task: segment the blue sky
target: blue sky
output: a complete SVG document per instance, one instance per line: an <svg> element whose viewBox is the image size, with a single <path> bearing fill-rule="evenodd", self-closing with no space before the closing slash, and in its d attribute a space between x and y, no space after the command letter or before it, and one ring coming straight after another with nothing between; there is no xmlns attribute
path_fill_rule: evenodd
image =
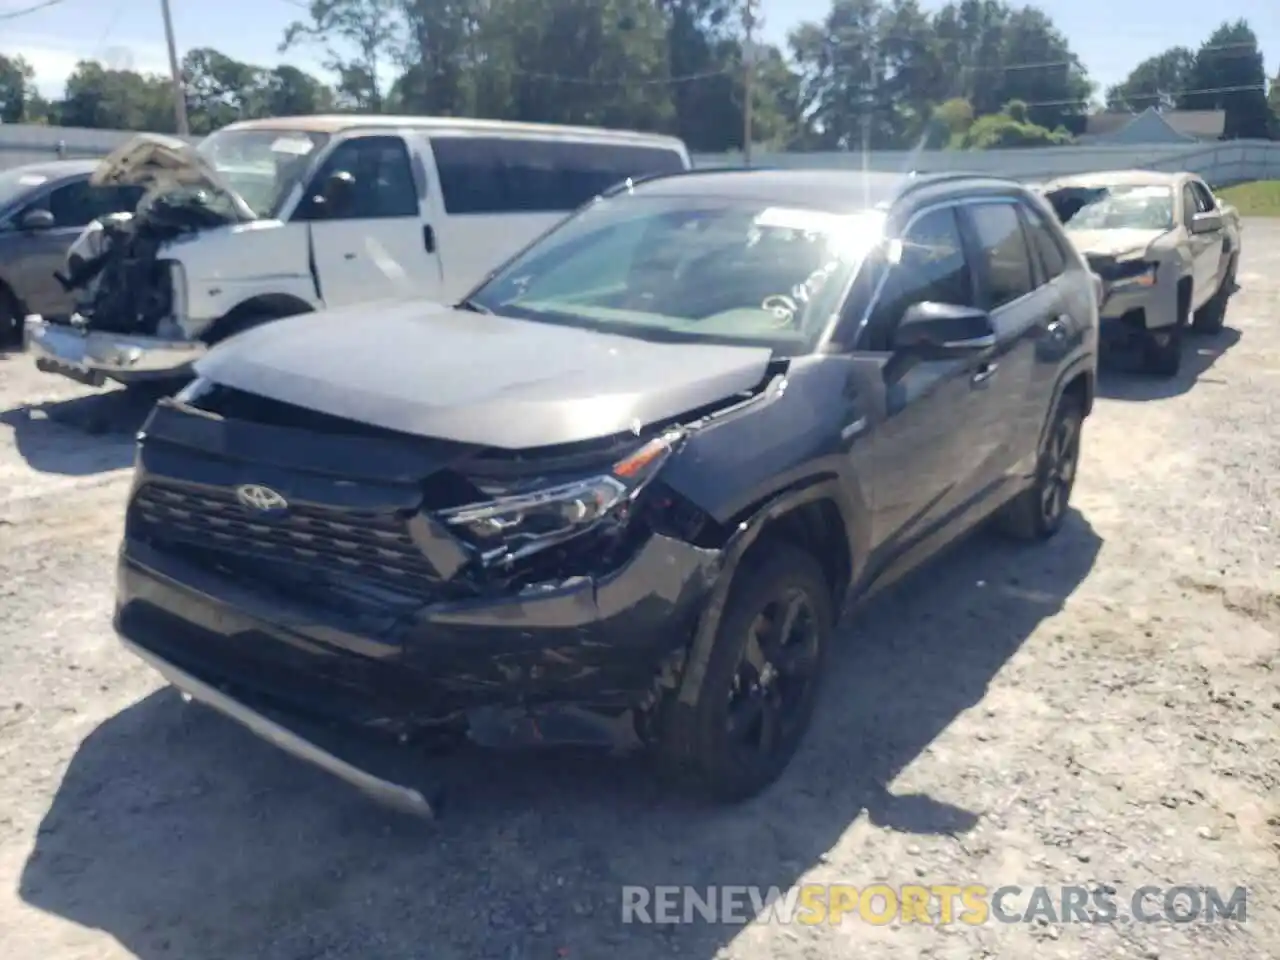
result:
<svg viewBox="0 0 1280 960"><path fill-rule="evenodd" d="M1232 0L1220 7L1202 0L1043 0L1039 3L1067 35L1096 82L1103 86L1119 81L1141 59L1177 44L1196 48L1225 17L1248 19L1259 35L1269 77L1274 77L1280 62L1280 0ZM36 67L38 84L45 95L60 95L64 78L79 58L95 57L112 65L148 71L167 71L163 28L158 0L65 0L49 9L9 21L0 21L0 52L24 55ZM304 0L171 0L179 52L194 46L212 46L247 62L266 64L284 61L318 72L319 51L301 49L282 56L276 49L286 25L301 14ZM780 42L797 22L821 19L830 0L760 0L766 39ZM31 6L33 0L0 0L0 12ZM937 8L944 0L925 0L925 7Z"/></svg>

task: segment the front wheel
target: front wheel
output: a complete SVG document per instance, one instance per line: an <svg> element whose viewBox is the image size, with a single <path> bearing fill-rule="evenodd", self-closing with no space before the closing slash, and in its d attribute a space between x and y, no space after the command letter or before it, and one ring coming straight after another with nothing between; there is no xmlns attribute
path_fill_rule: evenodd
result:
<svg viewBox="0 0 1280 960"><path fill-rule="evenodd" d="M1193 328L1195 333L1205 335L1217 334L1223 329L1229 300L1234 287L1238 259L1233 255L1223 276L1222 282L1210 301L1194 315Z"/></svg>
<svg viewBox="0 0 1280 960"><path fill-rule="evenodd" d="M670 703L662 734L664 753L704 791L720 801L733 802L753 797L777 779L792 760L810 723L834 626L832 591L820 565L809 553L789 543L760 544L758 556L746 560L735 577L694 706Z"/></svg>

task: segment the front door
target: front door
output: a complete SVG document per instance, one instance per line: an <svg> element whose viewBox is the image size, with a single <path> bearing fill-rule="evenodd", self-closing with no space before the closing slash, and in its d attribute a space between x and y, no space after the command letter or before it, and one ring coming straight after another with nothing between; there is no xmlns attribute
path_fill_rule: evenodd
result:
<svg viewBox="0 0 1280 960"><path fill-rule="evenodd" d="M436 251L435 236L424 215L425 194L429 187L421 164L414 164L403 136L396 135L354 137L339 143L322 163L299 210L299 218L309 221L315 266L322 300L328 308L391 297L437 297L441 287L440 261ZM338 206L313 199L324 196L331 177L345 173L350 185Z"/></svg>
<svg viewBox="0 0 1280 960"><path fill-rule="evenodd" d="M925 301L976 306L976 288L954 208L942 207L924 213L905 228L896 264L891 266L861 338L860 347L884 357L884 409L869 412L863 436L850 451L870 481L874 567L884 569L948 523L960 511L967 491L973 488L975 426L985 418L987 357L910 361L892 351L893 334L907 307Z"/></svg>
<svg viewBox="0 0 1280 960"><path fill-rule="evenodd" d="M1198 213L1207 212L1209 208L1204 198L1188 183L1183 188L1183 201L1190 246L1193 258L1193 307L1198 308L1214 293L1222 243L1221 230L1198 234L1191 232L1193 217Z"/></svg>

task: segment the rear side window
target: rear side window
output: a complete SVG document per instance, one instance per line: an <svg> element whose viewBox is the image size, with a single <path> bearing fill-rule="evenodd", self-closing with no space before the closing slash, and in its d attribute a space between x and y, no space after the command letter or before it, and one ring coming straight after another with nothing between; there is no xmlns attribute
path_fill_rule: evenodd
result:
<svg viewBox="0 0 1280 960"><path fill-rule="evenodd" d="M978 269L984 282L987 303L980 304L984 309L995 310L1031 292L1035 287L1031 256L1015 206L1010 203L986 203L969 207L968 211L979 253Z"/></svg>
<svg viewBox="0 0 1280 960"><path fill-rule="evenodd" d="M630 177L685 170L683 158L675 151L652 147L511 138L435 136L431 141L446 212L454 214L569 212L610 187Z"/></svg>
<svg viewBox="0 0 1280 960"><path fill-rule="evenodd" d="M1066 270L1067 260L1057 238L1051 228L1040 214L1028 205L1024 204L1020 207L1024 217L1027 234L1031 245L1035 250L1041 264L1046 282L1058 277Z"/></svg>

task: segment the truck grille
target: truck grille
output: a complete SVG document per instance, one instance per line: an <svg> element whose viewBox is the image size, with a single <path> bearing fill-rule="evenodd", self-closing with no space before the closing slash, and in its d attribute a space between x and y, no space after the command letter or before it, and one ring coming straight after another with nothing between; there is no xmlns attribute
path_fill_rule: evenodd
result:
<svg viewBox="0 0 1280 960"><path fill-rule="evenodd" d="M391 512L347 511L308 505L291 506L285 517L268 521L256 518L239 503L232 492L207 488L195 490L148 482L137 491L131 510L150 536L164 541L185 543L198 548L300 565L346 576L359 576L403 588L422 588L439 582L439 577L410 537L407 517Z"/></svg>

